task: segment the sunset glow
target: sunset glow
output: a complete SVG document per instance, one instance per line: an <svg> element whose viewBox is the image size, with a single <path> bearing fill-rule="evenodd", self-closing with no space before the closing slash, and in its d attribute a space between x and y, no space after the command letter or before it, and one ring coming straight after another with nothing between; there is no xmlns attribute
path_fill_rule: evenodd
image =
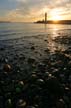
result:
<svg viewBox="0 0 71 108"><path fill-rule="evenodd" d="M58 21L59 20L71 20L71 0L55 0L57 1L53 0L1 0L0 3L0 21L6 21L8 20L12 22L33 22L39 20L44 20L44 14L47 13L47 19L50 20Z"/></svg>
<svg viewBox="0 0 71 108"><path fill-rule="evenodd" d="M54 15L56 16L52 16L52 20L56 21L61 20L61 17L58 15Z"/></svg>
<svg viewBox="0 0 71 108"><path fill-rule="evenodd" d="M56 9L55 9L51 11L50 16L51 20L55 21L62 20L62 18L60 14L60 11Z"/></svg>

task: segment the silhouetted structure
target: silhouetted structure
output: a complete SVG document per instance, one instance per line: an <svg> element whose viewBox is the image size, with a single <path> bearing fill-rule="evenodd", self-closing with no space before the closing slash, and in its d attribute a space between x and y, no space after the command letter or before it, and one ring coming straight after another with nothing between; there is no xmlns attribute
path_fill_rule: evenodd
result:
<svg viewBox="0 0 71 108"><path fill-rule="evenodd" d="M47 22L47 13L45 13L45 25Z"/></svg>
<svg viewBox="0 0 71 108"><path fill-rule="evenodd" d="M71 24L71 20L60 20L56 21L52 20L47 20L47 13L45 13L45 19L37 21L34 23L46 24Z"/></svg>
<svg viewBox="0 0 71 108"><path fill-rule="evenodd" d="M47 13L45 13L45 18L42 20L40 20L34 23L42 23L47 24Z"/></svg>

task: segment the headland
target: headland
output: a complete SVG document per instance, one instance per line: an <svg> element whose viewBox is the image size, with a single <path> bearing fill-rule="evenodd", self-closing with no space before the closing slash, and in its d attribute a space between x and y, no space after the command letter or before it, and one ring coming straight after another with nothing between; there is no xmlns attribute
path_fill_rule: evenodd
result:
<svg viewBox="0 0 71 108"><path fill-rule="evenodd" d="M40 21L36 21L35 23L44 24L71 24L71 20L59 20L57 21L49 20L45 22L44 20L38 20Z"/></svg>

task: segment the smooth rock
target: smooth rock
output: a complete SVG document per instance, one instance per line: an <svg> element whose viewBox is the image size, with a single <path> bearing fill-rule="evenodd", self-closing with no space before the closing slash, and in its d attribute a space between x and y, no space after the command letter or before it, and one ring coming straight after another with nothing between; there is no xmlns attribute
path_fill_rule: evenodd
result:
<svg viewBox="0 0 71 108"><path fill-rule="evenodd" d="M16 88L16 93L20 93L21 92L21 88L17 87Z"/></svg>
<svg viewBox="0 0 71 108"><path fill-rule="evenodd" d="M22 81L19 82L20 85L24 85L24 82Z"/></svg>
<svg viewBox="0 0 71 108"><path fill-rule="evenodd" d="M11 65L7 64L6 63L3 67L3 70L6 72L10 72L12 68Z"/></svg>
<svg viewBox="0 0 71 108"><path fill-rule="evenodd" d="M65 108L65 103L63 99L60 99L56 104L56 108Z"/></svg>
<svg viewBox="0 0 71 108"><path fill-rule="evenodd" d="M20 99L17 104L17 106L21 108L25 108L26 104L27 104L26 101L25 101L22 99Z"/></svg>
<svg viewBox="0 0 71 108"><path fill-rule="evenodd" d="M12 103L11 99L7 99L9 100L6 100L5 105L6 108L12 108Z"/></svg>

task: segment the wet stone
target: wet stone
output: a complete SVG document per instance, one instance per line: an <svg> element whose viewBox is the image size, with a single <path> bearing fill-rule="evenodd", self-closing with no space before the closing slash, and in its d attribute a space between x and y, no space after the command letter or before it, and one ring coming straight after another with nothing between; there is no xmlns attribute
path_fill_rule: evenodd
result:
<svg viewBox="0 0 71 108"><path fill-rule="evenodd" d="M26 101L25 101L22 99L20 99L17 103L17 108L25 108L26 104L27 105Z"/></svg>
<svg viewBox="0 0 71 108"><path fill-rule="evenodd" d="M11 100L10 98L12 98L12 96L11 92L7 92L5 95L5 98L9 98L9 103Z"/></svg>
<svg viewBox="0 0 71 108"><path fill-rule="evenodd" d="M4 100L3 96L0 96L0 108L4 108Z"/></svg>
<svg viewBox="0 0 71 108"><path fill-rule="evenodd" d="M34 106L28 106L25 108L37 108Z"/></svg>
<svg viewBox="0 0 71 108"><path fill-rule="evenodd" d="M57 96L62 96L63 94L63 89L60 84L56 77L51 76L51 78L50 76L46 82L47 86L47 87L50 93L51 93Z"/></svg>
<svg viewBox="0 0 71 108"><path fill-rule="evenodd" d="M49 77L52 77L52 74L49 74Z"/></svg>
<svg viewBox="0 0 71 108"><path fill-rule="evenodd" d="M35 47L33 46L32 45L31 50L35 50Z"/></svg>
<svg viewBox="0 0 71 108"><path fill-rule="evenodd" d="M35 61L35 59L33 58L29 58L28 61L29 64L33 64Z"/></svg>
<svg viewBox="0 0 71 108"><path fill-rule="evenodd" d="M69 102L69 97L67 96L63 96L63 98L67 105L71 102Z"/></svg>
<svg viewBox="0 0 71 108"><path fill-rule="evenodd" d="M1 47L0 49L1 51L5 50L5 48Z"/></svg>
<svg viewBox="0 0 71 108"><path fill-rule="evenodd" d="M6 100L5 105L6 108L12 108L12 103L11 99L7 99L9 100Z"/></svg>
<svg viewBox="0 0 71 108"><path fill-rule="evenodd" d="M68 81L69 79L70 84L71 82L71 75L70 75Z"/></svg>
<svg viewBox="0 0 71 108"><path fill-rule="evenodd" d="M16 87L16 93L20 93L22 91L20 87Z"/></svg>
<svg viewBox="0 0 71 108"><path fill-rule="evenodd" d="M65 108L65 103L63 99L59 99L59 100L56 104L56 108Z"/></svg>
<svg viewBox="0 0 71 108"><path fill-rule="evenodd" d="M49 49L47 49L43 50L47 53L49 52Z"/></svg>
<svg viewBox="0 0 71 108"><path fill-rule="evenodd" d="M45 71L46 69L46 65L41 63L39 64L38 65L38 69L41 71Z"/></svg>
<svg viewBox="0 0 71 108"><path fill-rule="evenodd" d="M36 83L39 85L40 85L44 84L44 80L42 79L37 79Z"/></svg>
<svg viewBox="0 0 71 108"><path fill-rule="evenodd" d="M34 72L33 70L32 74L36 74L35 70Z"/></svg>
<svg viewBox="0 0 71 108"><path fill-rule="evenodd" d="M46 42L47 42L47 39L43 40Z"/></svg>
<svg viewBox="0 0 71 108"><path fill-rule="evenodd" d="M6 62L4 63L8 63L8 59L6 57L4 61Z"/></svg>
<svg viewBox="0 0 71 108"><path fill-rule="evenodd" d="M25 60L25 56L19 56L20 61L21 60Z"/></svg>
<svg viewBox="0 0 71 108"><path fill-rule="evenodd" d="M49 76L49 72L45 72L44 75L44 79L47 80Z"/></svg>
<svg viewBox="0 0 71 108"><path fill-rule="evenodd" d="M19 82L20 85L24 85L24 82L22 81Z"/></svg>
<svg viewBox="0 0 71 108"><path fill-rule="evenodd" d="M39 77L35 74L32 74L29 80L29 83L35 83L38 78Z"/></svg>
<svg viewBox="0 0 71 108"><path fill-rule="evenodd" d="M32 77L36 78L38 76L36 74L32 74Z"/></svg>
<svg viewBox="0 0 71 108"><path fill-rule="evenodd" d="M10 72L12 68L11 65L7 64L5 64L3 68L4 71L6 72Z"/></svg>

